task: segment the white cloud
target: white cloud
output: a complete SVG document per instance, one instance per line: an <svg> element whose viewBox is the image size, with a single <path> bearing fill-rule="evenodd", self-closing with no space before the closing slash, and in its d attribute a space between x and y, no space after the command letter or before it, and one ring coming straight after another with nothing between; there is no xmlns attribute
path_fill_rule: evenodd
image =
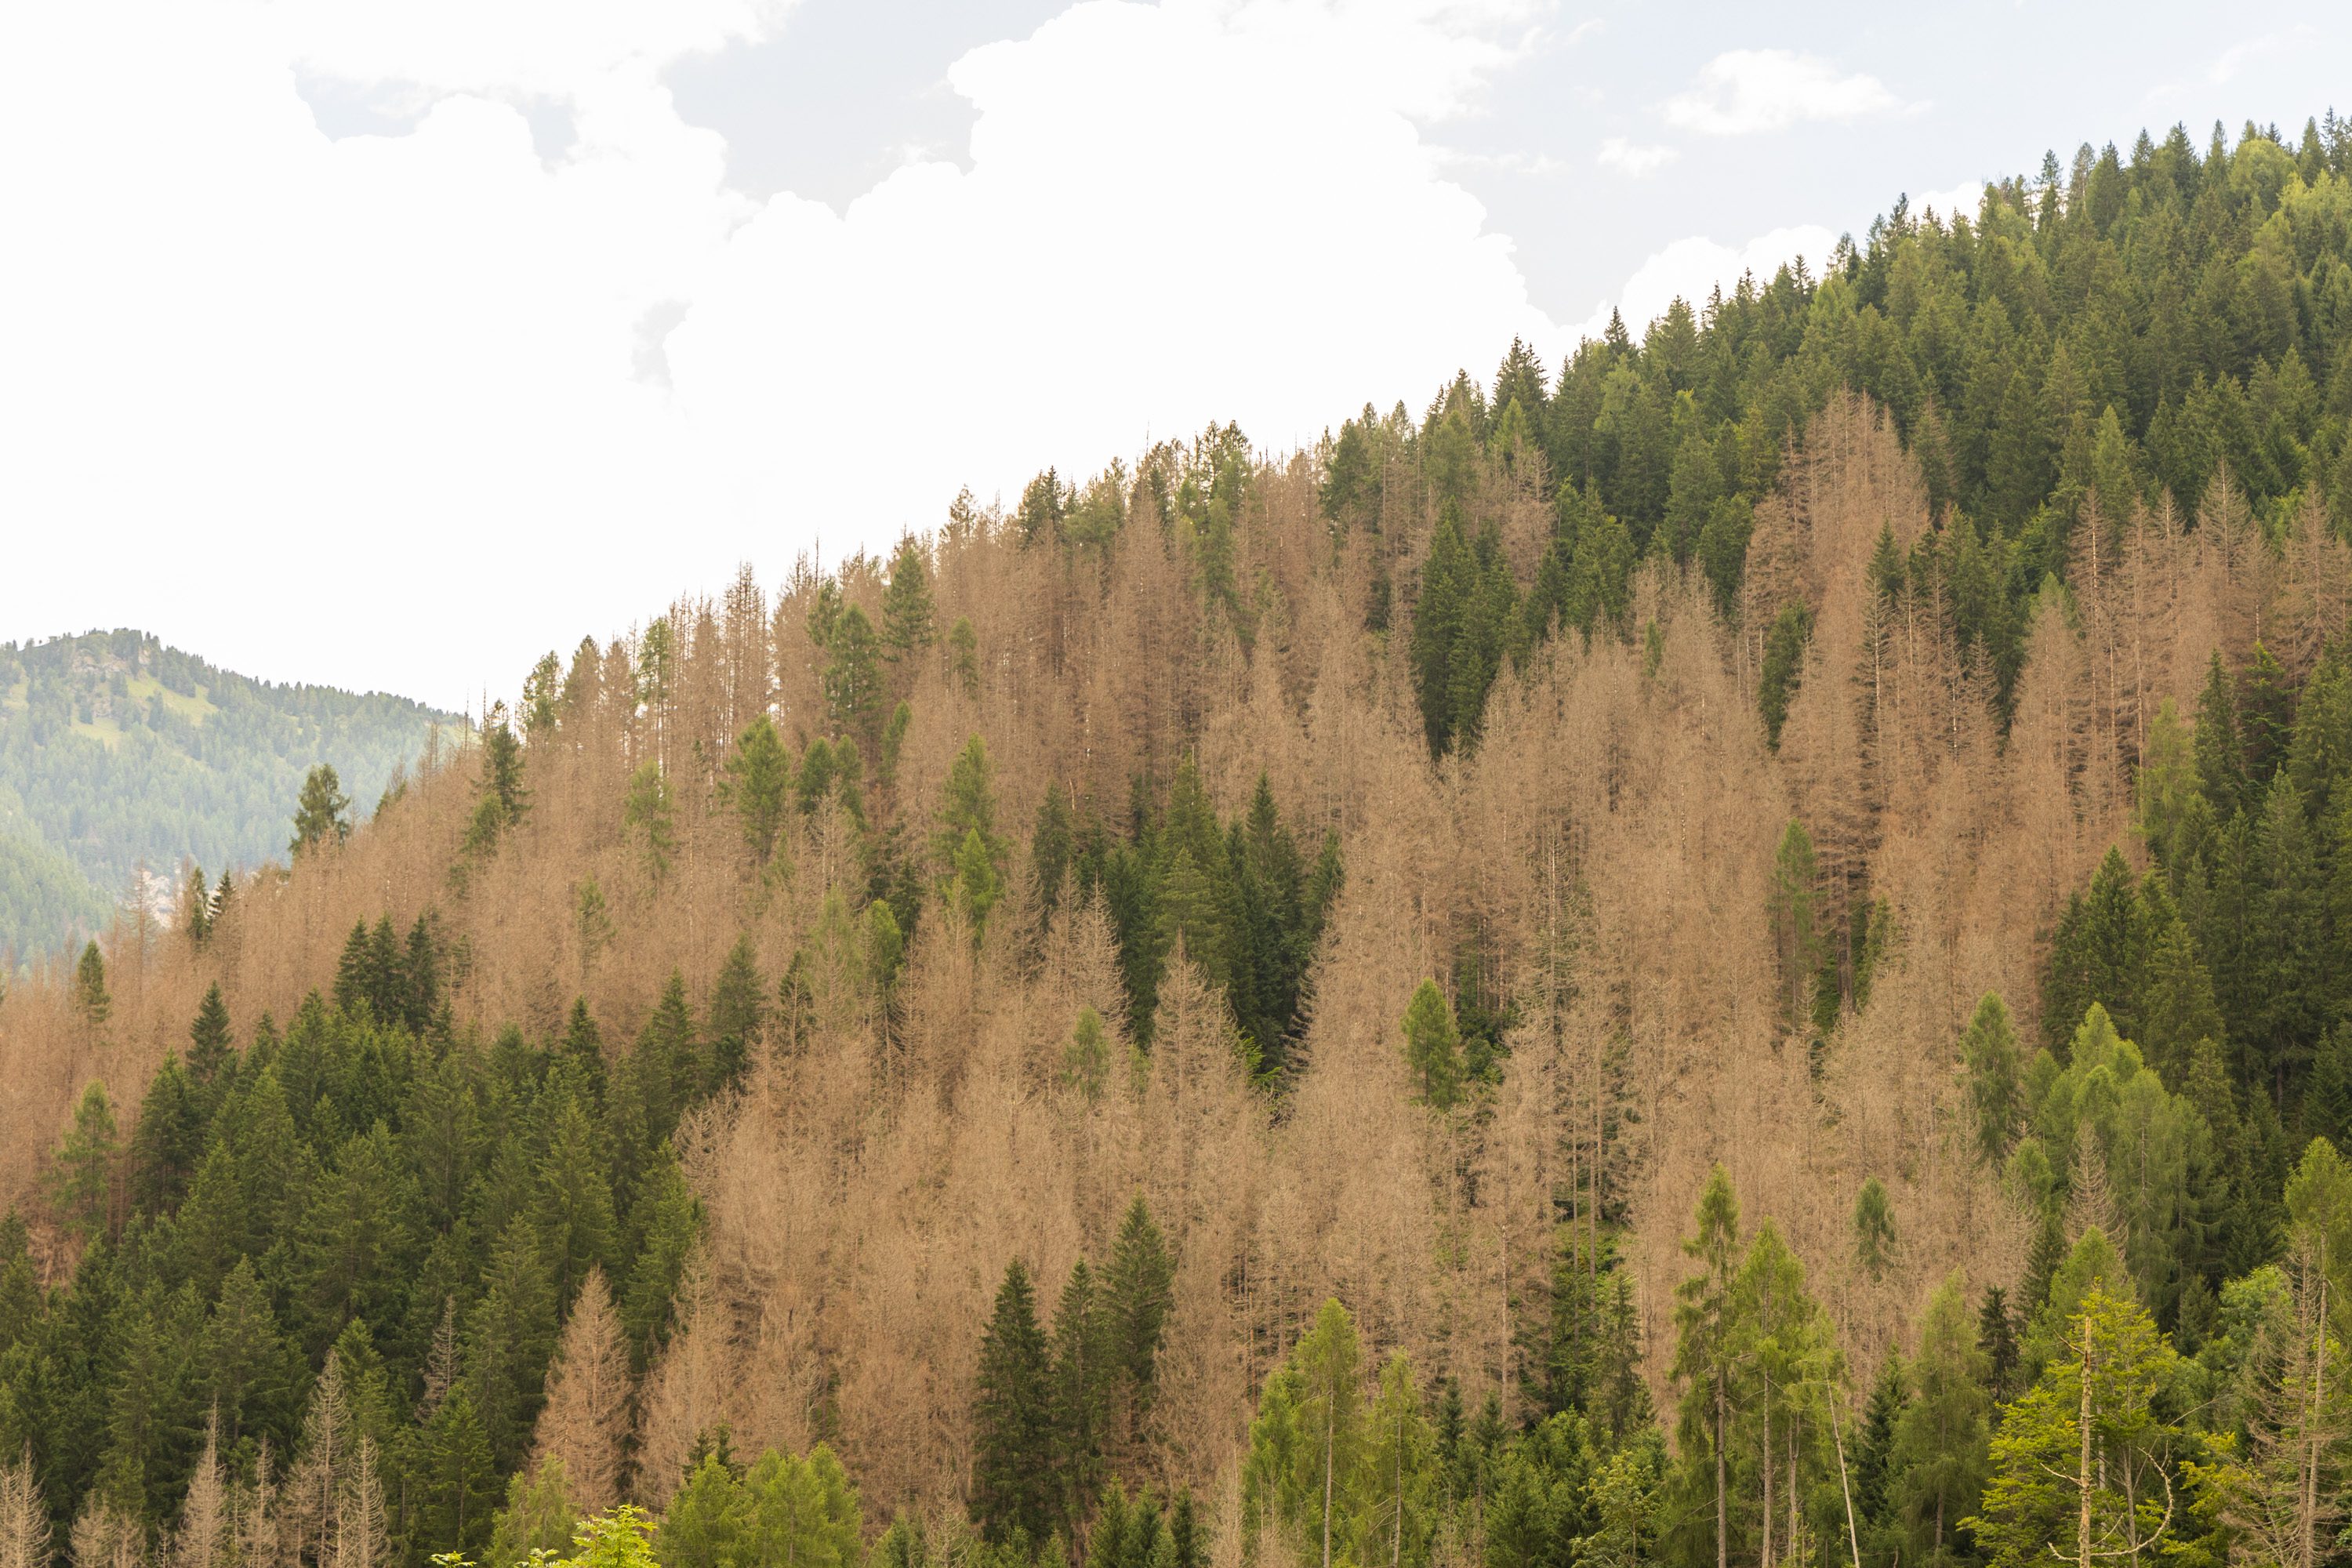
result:
<svg viewBox="0 0 2352 1568"><path fill-rule="evenodd" d="M1966 216L1973 224L1979 216L1985 183L1982 179L1963 182L1945 191L1923 193L1912 198L1908 209L1916 219L1932 209L1948 226L1957 216Z"/></svg>
<svg viewBox="0 0 2352 1568"><path fill-rule="evenodd" d="M782 21L793 0L410 0L353 4L349 0L283 0L262 13L290 56L312 72L365 81L398 80L445 90L563 97L604 84L611 76L654 68L687 52L714 50L734 41L758 41Z"/></svg>
<svg viewBox="0 0 2352 1568"><path fill-rule="evenodd" d="M1836 245L1836 237L1819 225L1776 229L1737 248L1698 236L1678 240L1648 258L1626 283L1615 300L1600 300L1592 316L1575 331L1577 337L1597 339L1605 331L1612 309L1620 313L1629 333L1638 342L1650 322L1664 314L1675 299L1681 298L1696 313L1704 308L1712 290L1719 286L1729 295L1743 274L1753 273L1759 287L1768 282L1782 265L1802 257L1817 276Z"/></svg>
<svg viewBox="0 0 2352 1568"><path fill-rule="evenodd" d="M725 190L721 138L681 124L656 75L662 59L771 26L772 13L741 0L510 7L469 29L470 5L284 8L242 0L155 0L142 7L36 7L0 53L0 203L23 242L0 250L0 284L16 316L0 413L0 514L11 519L0 638L134 623L256 674L397 688L448 703L486 681L509 689L539 651L651 613L676 589L715 586L744 557L772 580L820 536L827 556L937 522L959 484L1009 492L1047 462L1082 472L1160 436L1231 416L1267 447L1302 442L1364 399L1414 398L1517 332L1557 353L1560 332L1530 306L1509 249L1413 128L1467 108L1496 60L1499 5L1465 25L1433 4L1368 9L1314 0L1080 5L1021 42L975 50L950 75L980 111L967 173L937 162L905 165L842 214L786 195L758 204ZM296 89L297 72L416 85L425 106L408 134L325 138ZM578 140L543 162L518 100L569 104Z"/></svg>
<svg viewBox="0 0 2352 1568"><path fill-rule="evenodd" d="M2242 42L2228 48L2216 57L2207 73L2209 80L2216 84L2225 83L2232 79L2251 62L2276 50L2282 42L2281 35L2270 32Z"/></svg>
<svg viewBox="0 0 2352 1568"><path fill-rule="evenodd" d="M1654 173L1676 160L1679 154L1676 150L1662 145L1636 145L1622 138L1607 138L1602 143L1596 158L1599 166L1639 178Z"/></svg>
<svg viewBox="0 0 2352 1568"><path fill-rule="evenodd" d="M1866 75L1841 75L1828 60L1783 49L1733 50L1717 56L1699 70L1696 87L1668 99L1661 107L1668 124L1709 134L1739 135L1776 130L1804 121L1848 121L1865 114L1901 108L1901 101L1877 79Z"/></svg>

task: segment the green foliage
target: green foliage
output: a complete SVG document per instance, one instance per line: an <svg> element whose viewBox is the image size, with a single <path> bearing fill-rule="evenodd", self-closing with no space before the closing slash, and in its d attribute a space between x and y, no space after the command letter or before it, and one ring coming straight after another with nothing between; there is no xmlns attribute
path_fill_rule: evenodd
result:
<svg viewBox="0 0 2352 1568"><path fill-rule="evenodd" d="M1189 958L1223 994L1267 1075L1281 1071L1286 1042L1298 1027L1307 971L1328 915L1345 881L1337 833L1327 829L1315 864L1307 866L1294 830L1276 805L1270 781L1261 776L1245 813L1222 822L1202 790L1192 757L1182 761L1163 801L1155 800L1148 778L1134 780L1125 841L1088 806L1072 824L1071 900L1081 905L1098 900L1118 942L1130 1026L1147 1046L1164 966L1180 934Z"/></svg>
<svg viewBox="0 0 2352 1568"><path fill-rule="evenodd" d="M1677 1340L1668 1375L1685 1387L1677 1419L1676 1446L1682 1463L1677 1483L1688 1552L1697 1532L1711 1525L1706 1536L1720 1553L1727 1549L1729 1504L1726 1469L1730 1431L1732 1385L1738 1356L1733 1293L1744 1249L1739 1235L1739 1209L1727 1173L1718 1163L1711 1170L1694 1213L1695 1234L1682 1240L1683 1252L1699 1264L1699 1271L1677 1285L1675 1318ZM1701 1523L1701 1510L1711 1516Z"/></svg>
<svg viewBox="0 0 2352 1568"><path fill-rule="evenodd" d="M1030 842L1031 874L1037 890L1042 917L1049 925L1061 904L1066 879L1069 871L1073 850L1072 820L1067 792L1057 779L1050 784L1040 805Z"/></svg>
<svg viewBox="0 0 2352 1568"><path fill-rule="evenodd" d="M735 1086L744 1073L761 1039L766 1010L767 983L759 967L750 934L746 931L730 949L712 984L707 1030L711 1046L701 1089L715 1093ZM871 906L887 916L887 904Z"/></svg>
<svg viewBox="0 0 2352 1568"><path fill-rule="evenodd" d="M288 816L315 764L333 764L333 817L349 807L341 791L371 800L426 749L434 730L460 721L397 698L257 681L225 671L137 631L118 630L0 647L0 952L52 952L102 925L113 899L142 867L255 865L288 850Z"/></svg>
<svg viewBox="0 0 2352 1568"><path fill-rule="evenodd" d="M2201 1262L2200 1199L2193 1177L2210 1163L2211 1131L2193 1103L2166 1089L2158 1074L2146 1066L2136 1045L2118 1037L2103 1006L2094 1003L2073 1039L2064 1068L2043 1052L2029 1076L2032 1099L2031 1130L2011 1160L2014 1180L2050 1204L2070 1199L2087 1222L2116 1229L2127 1239L2130 1273L2158 1311L2169 1312L2189 1271Z"/></svg>
<svg viewBox="0 0 2352 1568"><path fill-rule="evenodd" d="M1158 1389L1157 1359L1173 1302L1174 1264L1159 1226L1154 1222L1141 1195L1136 1194L1123 1216L1106 1279L1108 1345L1118 1371L1125 1376L1133 1424L1139 1429L1149 1417Z"/></svg>
<svg viewBox="0 0 2352 1568"><path fill-rule="evenodd" d="M928 576L920 547L911 538L902 542L892 563L882 605L884 658L896 664L938 640Z"/></svg>
<svg viewBox="0 0 2352 1568"><path fill-rule="evenodd" d="M1017 1258L1009 1263L982 1344L974 1390L971 1513L988 1541L999 1544L1016 1530L1032 1541L1045 1537L1055 1514L1056 1444L1049 1391L1050 1350L1037 1320L1034 1293L1025 1267Z"/></svg>
<svg viewBox="0 0 2352 1568"><path fill-rule="evenodd" d="M478 802L465 837L466 852L478 856L494 851L503 835L520 821L529 810L530 793L523 785L525 761L521 743L509 725L503 703L493 703L482 737L482 770L476 784Z"/></svg>
<svg viewBox="0 0 2352 1568"><path fill-rule="evenodd" d="M1065 1086L1075 1089L1091 1102L1099 1099L1107 1084L1109 1063L1109 1049L1101 1016L1091 1005L1082 1006L1065 1049L1061 1080Z"/></svg>
<svg viewBox="0 0 2352 1568"><path fill-rule="evenodd" d="M1802 681L1804 654L1811 641L1812 616L1811 608L1800 601L1784 605L1767 630L1759 675L1759 708L1766 727L1768 745L1777 751L1790 701Z"/></svg>
<svg viewBox="0 0 2352 1568"><path fill-rule="evenodd" d="M823 646L831 657L821 676L828 721L835 738L845 735L864 738L870 745L875 742L886 691L879 670L886 645L861 607L853 603L841 612Z"/></svg>
<svg viewBox="0 0 2352 1568"><path fill-rule="evenodd" d="M952 902L970 925L975 943L983 936L989 915L1004 892L993 858L977 827L967 831L953 860Z"/></svg>
<svg viewBox="0 0 2352 1568"><path fill-rule="evenodd" d="M1783 1026L1793 1030L1812 1019L1812 988L1826 954L1815 911L1816 859L1811 837L1801 820L1792 817L1784 830L1775 858L1767 908L1780 968L1779 994Z"/></svg>
<svg viewBox="0 0 2352 1568"><path fill-rule="evenodd" d="M736 812L743 838L755 865L765 865L774 851L792 784L792 758L768 715L757 716L738 736L734 751L725 764L726 780L719 784L719 799Z"/></svg>
<svg viewBox="0 0 2352 1568"><path fill-rule="evenodd" d="M751 1532L751 1505L741 1480L721 1454L714 1452L702 1458L671 1501L654 1541L655 1556L667 1568L733 1568L745 1555L745 1536Z"/></svg>
<svg viewBox="0 0 2352 1568"><path fill-rule="evenodd" d="M1356 1474L1370 1448L1360 1385L1361 1350L1353 1319L1339 1301L1330 1299L1318 1311L1312 1330L1299 1342L1284 1367L1269 1379L1252 1428L1243 1475L1244 1539L1270 1527L1289 1531L1304 1555L1329 1563L1335 1552L1345 1553L1339 1538L1348 1529L1347 1503L1351 1491L1379 1487L1377 1476L1358 1489ZM1392 1406L1392 1418L1402 1418L1403 1411Z"/></svg>
<svg viewBox="0 0 2352 1568"><path fill-rule="evenodd" d="M2024 1111L2023 1065L2015 1031L2007 1006L1996 993L1988 992L1980 999L1961 1041L1961 1057L1968 1074L1969 1100L1974 1122L1978 1152L1988 1164L1998 1165L2008 1157Z"/></svg>
<svg viewBox="0 0 2352 1568"><path fill-rule="evenodd" d="M86 942L76 966L71 987L71 1004L73 1010L88 1028L93 1032L102 1028L111 1015L111 997L107 986L105 964L103 955L96 941Z"/></svg>
<svg viewBox="0 0 2352 1568"><path fill-rule="evenodd" d="M69 951L72 939L102 930L111 912L110 901L92 886L80 867L62 848L50 847L34 837L19 837L26 825L20 811L0 806L0 955L20 948L29 952L58 945ZM0 988L15 977L0 973ZM5 785L0 785L0 800L5 800Z"/></svg>
<svg viewBox="0 0 2352 1568"><path fill-rule="evenodd" d="M650 879L658 884L666 873L677 847L673 823L674 803L671 785L657 759L648 756L632 773L624 800L623 817L625 827L636 841L637 852Z"/></svg>
<svg viewBox="0 0 2352 1568"><path fill-rule="evenodd" d="M333 765L321 763L311 767L305 777L294 815L294 836L289 845L289 852L295 855L323 845L341 845L348 837L352 824L345 815L352 803L341 791L339 778Z"/></svg>
<svg viewBox="0 0 2352 1568"><path fill-rule="evenodd" d="M763 1568L859 1568L863 1519L857 1490L829 1447L819 1442L803 1458L772 1449L763 1453L743 1479L750 1514L740 1562Z"/></svg>
<svg viewBox="0 0 2352 1568"><path fill-rule="evenodd" d="M394 1560L414 1563L442 1547L527 1555L561 1545L572 1521L554 1470L525 1468L558 1321L592 1268L625 1282L621 1324L634 1354L658 1354L700 1215L645 1111L639 1062L660 1061L657 1105L667 1126L712 1088L691 1011L675 986L609 1089L591 1068L602 1050L583 1006L559 1050L508 1029L492 1044L468 1034L415 1035L397 1007L384 1007L363 962L337 1005L314 994L282 1036L265 1023L240 1053L217 991L197 1010L186 1059L166 1058L122 1137L105 1088L92 1084L50 1163L58 1219L86 1236L79 1266L46 1294L35 1289L20 1232L0 1231L0 1437L37 1444L48 1494L71 1506L98 1494L139 1530L171 1527L211 1418L228 1483L249 1487L266 1444L283 1495L297 1461L328 1445L346 1458L330 1482L362 1489L364 1451ZM382 921L362 931L356 957L408 956Z"/></svg>
<svg viewBox="0 0 2352 1568"><path fill-rule="evenodd" d="M1865 1179L1858 1194L1853 1221L1855 1238L1854 1255L1857 1262L1874 1281L1881 1278L1894 1259L1897 1238L1891 1200L1883 1183L1875 1174Z"/></svg>
<svg viewBox="0 0 2352 1568"><path fill-rule="evenodd" d="M512 1568L532 1562L535 1553L559 1555L572 1541L576 1516L571 1501L562 1458L550 1454L530 1471L517 1469L509 1480L506 1508L497 1515L484 1559L485 1568Z"/></svg>
<svg viewBox="0 0 2352 1568"><path fill-rule="evenodd" d="M1109 1266L1097 1273L1083 1258L1075 1264L1057 1303L1050 1337L1041 1329L1029 1277L1018 1258L1009 1265L984 1341L975 1393L972 1516L985 1541L1027 1561L1026 1544L1057 1531L1082 1531L1098 1496L1108 1509L1118 1489L1104 1489L1105 1477L1150 1447L1158 1387L1158 1359L1172 1302L1173 1266L1161 1233L1139 1194L1122 1220Z"/></svg>
<svg viewBox="0 0 2352 1568"><path fill-rule="evenodd" d="M1424 979L1413 993L1402 1023L1406 1060L1420 1088L1420 1100L1435 1110L1448 1110L1459 1100L1462 1089L1461 1043L1451 1005L1433 980Z"/></svg>
<svg viewBox="0 0 2352 1568"><path fill-rule="evenodd" d="M108 1223L112 1163L120 1151L115 1117L103 1083L94 1081L85 1088L50 1175L50 1194L65 1223L86 1235L100 1231Z"/></svg>
<svg viewBox="0 0 2352 1568"><path fill-rule="evenodd" d="M2028 1393L2009 1407L1990 1446L1990 1482L1983 1491L1979 1515L1961 1521L1998 1568L2043 1560L2055 1549L2076 1558L2153 1550L2188 1532L2170 1482L2160 1478L2180 1433L2157 1404L2177 1358L2145 1311L2103 1289L2092 1289L2067 1320L2063 1338L2068 1358L2053 1363Z"/></svg>
<svg viewBox="0 0 2352 1568"><path fill-rule="evenodd" d="M950 630L948 640L951 652L951 668L960 690L968 700L977 700L980 693L980 670L976 631L968 616L959 616Z"/></svg>
<svg viewBox="0 0 2352 1568"><path fill-rule="evenodd" d="M1986 1390L1990 1360L1978 1345L1960 1277L1955 1273L1931 1297L1920 1324L1918 1354L1905 1364L1916 1392L1896 1423L1891 1459L1901 1480L1894 1505L1909 1536L1910 1560L1941 1563L1957 1554L1959 1521L1976 1507L1988 1475L1990 1402Z"/></svg>

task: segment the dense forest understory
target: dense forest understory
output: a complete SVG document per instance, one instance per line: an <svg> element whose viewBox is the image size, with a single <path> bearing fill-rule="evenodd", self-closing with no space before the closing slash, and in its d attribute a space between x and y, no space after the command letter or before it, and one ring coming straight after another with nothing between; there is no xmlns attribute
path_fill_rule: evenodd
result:
<svg viewBox="0 0 2352 1568"><path fill-rule="evenodd" d="M1268 457L1227 426L1075 483L1043 473L1009 512L960 499L937 533L762 590L753 576L531 670L512 710L409 773L358 824L333 772L310 771L289 864L184 890L169 928L131 920L13 985L0 1013L0 1563L510 1564L572 1548L599 1563L1039 1566L2009 1563L2137 1557L2310 1564L2339 1555L2352 1321L2352 130L2332 117L2303 132L2140 142L1988 189L1975 216L1892 213L1818 279L1794 269L1580 348L1556 375L1514 343L1489 386L1461 376L1419 417L1369 409L1312 451Z"/></svg>

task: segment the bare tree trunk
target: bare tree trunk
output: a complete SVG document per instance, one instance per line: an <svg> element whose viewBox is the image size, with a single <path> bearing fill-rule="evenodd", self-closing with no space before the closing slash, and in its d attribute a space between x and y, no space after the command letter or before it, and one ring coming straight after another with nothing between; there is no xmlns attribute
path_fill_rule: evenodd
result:
<svg viewBox="0 0 2352 1568"><path fill-rule="evenodd" d="M2077 1552L2074 1561L2078 1568L2087 1568L2090 1562L2093 1484L2092 1470L2092 1415L2090 1385L2092 1337L2086 1321L2084 1340L2080 1393Z"/></svg>
<svg viewBox="0 0 2352 1568"><path fill-rule="evenodd" d="M1828 1397L1833 1437L1839 1463L1842 1490L1849 1524L1850 1546L1853 1553L1853 1568L1861 1568L1858 1543L1858 1531L1853 1516L1850 1485L1843 1447L1842 1435L1837 1426L1835 1404L1836 1393L1824 1383L1825 1394Z"/></svg>
<svg viewBox="0 0 2352 1568"><path fill-rule="evenodd" d="M1323 1501L1322 1557L1323 1568L1331 1568L1331 1511L1333 1494L1333 1472L1336 1413L1336 1395L1327 1397L1326 1475Z"/></svg>
<svg viewBox="0 0 2352 1568"><path fill-rule="evenodd" d="M1788 1482L1786 1489L1788 1517L1786 1537L1789 1553L1794 1558L1796 1568L1802 1568L1804 1554L1800 1530L1798 1471L1800 1451L1798 1415L1792 1410L1787 1444Z"/></svg>
<svg viewBox="0 0 2352 1568"><path fill-rule="evenodd" d="M1727 1499L1725 1466L1726 1392L1722 1370L1718 1367L1716 1378L1717 1432L1715 1448L1717 1540L1717 1568L1727 1568ZM1328 1568L1328 1554L1325 1568Z"/></svg>
<svg viewBox="0 0 2352 1568"><path fill-rule="evenodd" d="M1401 1399L1398 1404L1394 1455L1395 1515L1392 1531L1391 1568L1401 1568L1402 1519L1402 1431L1404 1408Z"/></svg>
<svg viewBox="0 0 2352 1568"><path fill-rule="evenodd" d="M2304 1426L2305 1451L2298 1524L2299 1568L2312 1568L2316 1521L2316 1489L2324 1388L2325 1349L2326 1341L2326 1281L2324 1270L2325 1246L2322 1242L2318 1310L2313 1324L2314 1363L2309 1408Z"/></svg>

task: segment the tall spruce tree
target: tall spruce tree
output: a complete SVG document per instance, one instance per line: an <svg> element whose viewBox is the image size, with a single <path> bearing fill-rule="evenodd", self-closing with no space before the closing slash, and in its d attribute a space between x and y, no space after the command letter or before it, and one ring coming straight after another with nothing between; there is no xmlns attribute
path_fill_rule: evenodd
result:
<svg viewBox="0 0 2352 1568"><path fill-rule="evenodd" d="M763 713L753 719L738 735L734 750L725 764L726 780L719 786L719 798L736 813L744 841L755 865L765 865L773 854L792 786L792 758L769 716Z"/></svg>
<svg viewBox="0 0 2352 1568"><path fill-rule="evenodd" d="M1461 1095L1463 1073L1459 1036L1451 1005L1433 979L1423 979L1412 996L1402 1025L1405 1058L1420 1087L1420 1100L1435 1110L1452 1109Z"/></svg>
<svg viewBox="0 0 2352 1568"><path fill-rule="evenodd" d="M209 984L190 1028L190 1047L187 1058L188 1070L198 1085L210 1088L228 1063L234 1048L231 1023L217 981Z"/></svg>
<svg viewBox="0 0 2352 1568"><path fill-rule="evenodd" d="M2248 802L2248 790L2243 743L2238 722L2235 684L2217 647L2210 655L2207 682L2198 700L2198 718L2194 734L2194 754L2200 787L2217 819L2225 820Z"/></svg>
<svg viewBox="0 0 2352 1568"><path fill-rule="evenodd" d="M1106 1281L1112 1347L1130 1394L1133 1428L1139 1435L1158 1396L1158 1361L1173 1300L1174 1262L1140 1193L1133 1197L1121 1221Z"/></svg>
<svg viewBox="0 0 2352 1568"><path fill-rule="evenodd" d="M902 542L893 560L882 604L884 657L895 664L932 645L938 639L929 581L921 550L912 537Z"/></svg>
<svg viewBox="0 0 2352 1568"><path fill-rule="evenodd" d="M767 983L759 967L749 931L744 933L735 942L712 984L707 1028L711 1048L701 1089L714 1093L733 1086L742 1077L760 1041L766 1008Z"/></svg>
<svg viewBox="0 0 2352 1568"><path fill-rule="evenodd" d="M1452 662L1477 587L1477 571L1463 529L1459 508L1450 501L1444 508L1423 567L1420 590L1413 610L1411 658L1427 742L1433 754L1442 754L1452 742L1454 715Z"/></svg>
<svg viewBox="0 0 2352 1568"><path fill-rule="evenodd" d="M290 855L297 856L321 845L341 846L348 837L351 826L346 816L352 802L341 792L339 778L333 765L321 763L311 767L307 773L294 813L294 833L288 847Z"/></svg>
<svg viewBox="0 0 2352 1568"><path fill-rule="evenodd" d="M1025 1266L1016 1258L1008 1266L982 1344L974 1387L971 1511L985 1540L1000 1545L1018 1531L1028 1541L1045 1540L1055 1514L1055 1447L1048 1344L1037 1320L1034 1294Z"/></svg>

